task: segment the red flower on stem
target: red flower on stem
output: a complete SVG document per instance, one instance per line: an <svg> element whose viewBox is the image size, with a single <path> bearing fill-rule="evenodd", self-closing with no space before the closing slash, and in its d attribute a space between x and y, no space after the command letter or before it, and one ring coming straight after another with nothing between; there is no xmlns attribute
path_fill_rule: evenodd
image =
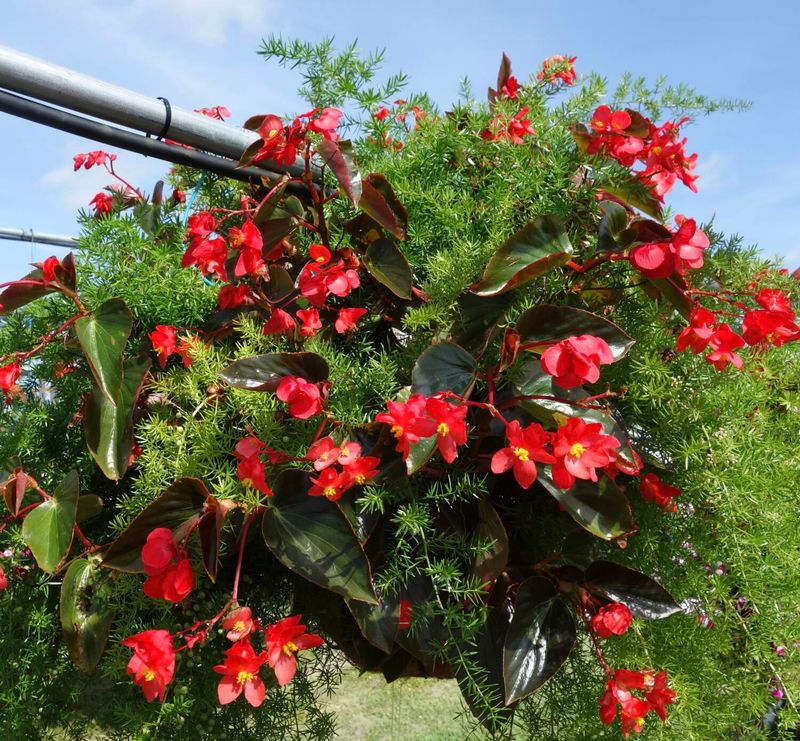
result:
<svg viewBox="0 0 800 741"><path fill-rule="evenodd" d="M0 566L0 591L5 590L8 586L8 581L4 570Z"/></svg>
<svg viewBox="0 0 800 741"><path fill-rule="evenodd" d="M592 616L590 623L591 627L600 638L607 638L613 635L623 635L629 629L633 616L628 607L621 603L615 602L600 608L596 614Z"/></svg>
<svg viewBox="0 0 800 741"><path fill-rule="evenodd" d="M391 401L387 401L388 413L381 413L375 416L375 420L390 425L391 432L397 440L396 450L402 453L404 460L408 458L410 450L410 445L416 443L422 438L430 437L436 433L436 422L425 415L427 400L422 394L415 394L409 398L406 403Z"/></svg>
<svg viewBox="0 0 800 741"><path fill-rule="evenodd" d="M221 705L225 705L234 701L243 693L248 703L254 707L259 707L263 702L266 692L265 684L259 675L260 668L267 660L267 651L256 654L248 639L244 639L237 642L225 652L226 659L222 664L213 666L213 670L223 676L218 685L218 698Z"/></svg>
<svg viewBox="0 0 800 741"><path fill-rule="evenodd" d="M224 239L220 236L211 238L200 238L193 240L183 257L181 264L183 268L194 264L205 275L216 275L223 281L228 281L225 264L227 257L227 246Z"/></svg>
<svg viewBox="0 0 800 741"><path fill-rule="evenodd" d="M175 662L175 654L172 644L172 638L168 631L160 629L146 631L124 639L121 643L135 652L127 665L127 672L134 675L134 683L141 685L146 700L150 702L157 697L163 704L165 696L165 689L174 676Z"/></svg>
<svg viewBox="0 0 800 741"><path fill-rule="evenodd" d="M467 428L465 419L468 409L466 405L456 405L437 398L429 398L426 403L426 411L436 424L437 445L443 459L448 463L452 463L458 455L456 446L467 444Z"/></svg>
<svg viewBox="0 0 800 741"><path fill-rule="evenodd" d="M6 402L9 403L12 398L18 391L17 383L21 375L21 368L18 362L12 362L0 367L0 391L3 392Z"/></svg>
<svg viewBox="0 0 800 741"><path fill-rule="evenodd" d="M322 328L322 322L321 322L318 309L314 308L299 310L295 313L302 323L299 330L302 337L310 337L316 334L318 330Z"/></svg>
<svg viewBox="0 0 800 741"><path fill-rule="evenodd" d="M99 192L89 201L89 205L94 208L95 216L97 217L109 214L113 211L114 197L107 193Z"/></svg>
<svg viewBox="0 0 800 741"><path fill-rule="evenodd" d="M553 451L556 460L552 469L553 482L560 488L566 490L572 487L576 478L594 481L598 480L596 469L602 468L615 460L616 456L615 450L621 444L615 437L605 434L601 423L585 423L581 418L573 417L555 432Z"/></svg>
<svg viewBox="0 0 800 741"><path fill-rule="evenodd" d="M658 506L668 512L675 512L677 509L674 499L681 495L681 490L677 487L669 485L664 482L655 474L649 473L642 478L640 488L640 492L643 499L647 501L652 501Z"/></svg>
<svg viewBox="0 0 800 741"><path fill-rule="evenodd" d="M177 332L176 328L170 325L157 325L154 331L148 335L154 350L158 353L158 358L161 369L165 368L169 357L176 352L177 336Z"/></svg>
<svg viewBox="0 0 800 741"><path fill-rule="evenodd" d="M222 626L227 631L227 639L235 643L247 637L252 632L254 625L250 608L246 607L240 607L230 612L223 621Z"/></svg>
<svg viewBox="0 0 800 741"><path fill-rule="evenodd" d="M266 480L266 472L264 464L260 459L260 455L265 446L262 442L253 436L242 439L236 446L233 455L238 459L237 470L237 476L244 485L253 488L267 496L274 495Z"/></svg>
<svg viewBox="0 0 800 741"><path fill-rule="evenodd" d="M280 400L289 403L289 413L294 417L300 419L307 419L320 413L322 409L321 391L317 385L301 377L285 376L281 380L275 393Z"/></svg>
<svg viewBox="0 0 800 741"><path fill-rule="evenodd" d="M295 615L284 619L268 627L265 632L269 666L273 668L279 685L284 686L294 678L296 671L296 654L300 651L317 647L323 645L324 641L320 636L307 633L305 625L300 624L301 615Z"/></svg>
<svg viewBox="0 0 800 741"><path fill-rule="evenodd" d="M194 575L190 562L175 540L172 530L162 527L151 531L142 549L141 558L145 571L148 576L143 586L144 594L153 599L163 599L175 603L182 601L194 588Z"/></svg>
<svg viewBox="0 0 800 741"><path fill-rule="evenodd" d="M552 55L543 61L541 70L537 74L536 79L540 81L546 81L552 84L559 80L568 86L574 85L577 77L573 65L577 58L576 56L568 57L561 55Z"/></svg>
<svg viewBox="0 0 800 741"><path fill-rule="evenodd" d="M607 343L601 338L588 335L570 337L548 348L541 356L541 365L544 371L554 377L555 383L562 388L573 388L585 383L595 383L600 377L600 364L611 364L614 360L613 354Z"/></svg>
<svg viewBox="0 0 800 741"><path fill-rule="evenodd" d="M262 331L266 335L289 335L293 333L297 325L295 319L287 312L276 307L272 312L269 319L265 324Z"/></svg>
<svg viewBox="0 0 800 741"><path fill-rule="evenodd" d="M502 448L493 455L491 462L491 469L493 473L499 474L513 468L513 473L516 480L522 488L528 489L536 479L537 475L536 462L552 464L557 460L545 448L552 440L552 435L544 430L538 423L532 423L523 429L517 420L513 420L506 428L506 437L509 443L508 447Z"/></svg>
<svg viewBox="0 0 800 741"><path fill-rule="evenodd" d="M675 692L668 687L666 672L662 671L655 674L648 672L638 672L622 669L616 671L607 681L606 690L600 699L600 716L602 723L612 724L619 708L623 734L627 737L632 729L637 733L642 732L647 714L651 711L655 711L662 721L666 719L666 705L675 703ZM644 699L634 694L631 690L636 690L644 695Z"/></svg>
<svg viewBox="0 0 800 741"><path fill-rule="evenodd" d="M310 496L323 496L331 501L335 501L339 500L344 492L352 486L353 482L349 474L345 471L340 471L332 467L323 469L317 478L310 478L313 485L308 492Z"/></svg>
<svg viewBox="0 0 800 741"><path fill-rule="evenodd" d="M342 334L355 331L357 323L368 311L362 308L340 308L334 325L337 333Z"/></svg>
<svg viewBox="0 0 800 741"><path fill-rule="evenodd" d="M719 371L723 370L729 362L741 371L743 365L742 358L733 350L743 347L745 343L744 339L735 333L726 322L717 327L709 340L709 347L713 350L705 359Z"/></svg>
<svg viewBox="0 0 800 741"><path fill-rule="evenodd" d="M676 343L676 350L680 352L689 347L695 355L705 350L714 331L716 322L716 315L712 312L698 305L689 315L690 326L681 331Z"/></svg>
<svg viewBox="0 0 800 741"><path fill-rule="evenodd" d="M262 257L263 241L260 231L251 220L247 220L242 225L241 229L236 227L231 228L228 234L228 239L231 247L240 253L234 271L234 276L239 277L246 275L257 275L265 269L265 264Z"/></svg>

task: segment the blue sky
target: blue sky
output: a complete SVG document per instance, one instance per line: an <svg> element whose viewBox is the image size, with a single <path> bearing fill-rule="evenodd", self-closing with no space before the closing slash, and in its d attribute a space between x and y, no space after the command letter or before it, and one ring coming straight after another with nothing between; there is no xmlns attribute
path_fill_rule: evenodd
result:
<svg viewBox="0 0 800 741"><path fill-rule="evenodd" d="M239 124L252 113L285 113L304 107L296 97L297 75L255 56L260 40L271 32L313 40L332 34L343 43L357 37L362 48L387 47L386 72L407 71L411 90L428 91L443 107L457 97L459 79L467 75L478 92L494 81L501 52L509 53L517 76L524 78L552 53L576 55L578 73L596 71L613 81L626 71L683 82L710 96L749 99L754 107L746 113L716 114L688 128L689 150L699 152L699 195L678 186L668 200L677 211L704 221L714 218L717 229L742 235L747 243L758 243L766 255L782 255L790 268L800 266L800 140L794 131L800 114L800 43L800 2L680 1L655 6L576 1L497 4L467 0L434 3L411 0L401 4L262 0L3 0L0 43L153 96L164 96L184 108L226 104ZM0 114L0 139L5 144L0 182L0 226L74 235L75 214L109 179L98 171L72 173L72 154L95 148L90 142ZM22 276L30 259L40 260L60 250L0 240L0 281ZM120 151L117 170L148 191L165 169L163 163Z"/></svg>

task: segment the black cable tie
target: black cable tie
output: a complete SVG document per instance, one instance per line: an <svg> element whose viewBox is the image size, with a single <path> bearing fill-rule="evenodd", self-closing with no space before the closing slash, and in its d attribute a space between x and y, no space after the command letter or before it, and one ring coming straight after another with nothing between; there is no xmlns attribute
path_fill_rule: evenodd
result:
<svg viewBox="0 0 800 741"><path fill-rule="evenodd" d="M170 129L172 114L171 105L167 98L159 96L157 99L163 101L165 108L165 122L160 132L155 137L157 141L162 141ZM146 138L150 138L149 133Z"/></svg>

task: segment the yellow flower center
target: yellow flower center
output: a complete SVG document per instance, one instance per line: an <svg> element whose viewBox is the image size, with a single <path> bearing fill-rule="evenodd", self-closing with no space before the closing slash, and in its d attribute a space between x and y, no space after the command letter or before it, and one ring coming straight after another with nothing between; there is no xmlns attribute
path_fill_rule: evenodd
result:
<svg viewBox="0 0 800 741"><path fill-rule="evenodd" d="M324 452L319 456L319 460L325 461L328 460L329 456L328 452Z"/></svg>
<svg viewBox="0 0 800 741"><path fill-rule="evenodd" d="M290 656L294 653L298 651L298 648L292 641L285 643L282 649L285 655Z"/></svg>
<svg viewBox="0 0 800 741"><path fill-rule="evenodd" d="M354 480L355 480L357 484L361 485L365 483L366 479L365 475L360 473L355 475Z"/></svg>
<svg viewBox="0 0 800 741"><path fill-rule="evenodd" d="M395 437L395 438L399 439L403 436L404 432L404 428L401 426L396 424L391 427L390 431Z"/></svg>
<svg viewBox="0 0 800 741"><path fill-rule="evenodd" d="M244 671L240 671L237 675L236 682L239 685L244 685L245 683L253 680L254 676L251 672Z"/></svg>
<svg viewBox="0 0 800 741"><path fill-rule="evenodd" d="M233 631L236 632L241 632L245 629L245 625L243 621L242 620L238 620L234 623L233 627Z"/></svg>
<svg viewBox="0 0 800 741"><path fill-rule="evenodd" d="M447 436L450 431L449 426L443 422L438 425L437 429L437 433L441 436Z"/></svg>
<svg viewBox="0 0 800 741"><path fill-rule="evenodd" d="M149 682L154 680L156 676L155 672L148 668L145 672L144 675L144 679Z"/></svg>
<svg viewBox="0 0 800 741"><path fill-rule="evenodd" d="M335 488L331 487L326 487L323 491L323 495L327 498L331 498L335 496L336 492Z"/></svg>
<svg viewBox="0 0 800 741"><path fill-rule="evenodd" d="M579 458L585 451L584 446L580 443L575 442L570 448L569 453L572 456Z"/></svg>
<svg viewBox="0 0 800 741"><path fill-rule="evenodd" d="M273 129L269 131L267 139L271 139L278 135L278 131L277 129Z"/></svg>
<svg viewBox="0 0 800 741"><path fill-rule="evenodd" d="M340 449L340 456L342 456L346 457L350 455L350 449L346 447Z"/></svg>
<svg viewBox="0 0 800 741"><path fill-rule="evenodd" d="M521 447L517 447L512 450L514 454L521 462L527 462L529 459L529 451L526 449Z"/></svg>

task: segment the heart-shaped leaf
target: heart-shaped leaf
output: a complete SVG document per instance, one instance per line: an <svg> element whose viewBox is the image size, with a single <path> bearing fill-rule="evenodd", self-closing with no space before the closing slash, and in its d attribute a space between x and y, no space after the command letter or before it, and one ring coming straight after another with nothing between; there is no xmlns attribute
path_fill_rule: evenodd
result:
<svg viewBox="0 0 800 741"><path fill-rule="evenodd" d="M346 603L364 637L374 646L388 654L392 652L399 622L399 604L397 599L387 595L376 604L370 604L362 601L346 599Z"/></svg>
<svg viewBox="0 0 800 741"><path fill-rule="evenodd" d="M84 559L77 559L71 564L64 577L60 598L60 618L65 643L71 659L78 669L88 674L92 673L100 660L106 645L115 610L113 604L109 577L98 568L96 561Z"/></svg>
<svg viewBox="0 0 800 741"><path fill-rule="evenodd" d="M4 315L58 289L54 286L50 287L44 283L42 270L37 268L26 275L19 281L13 283L0 292L0 315Z"/></svg>
<svg viewBox="0 0 800 741"><path fill-rule="evenodd" d="M636 530L636 525L633 519L629 500L614 482L604 477L596 483L578 478L569 490L562 490L554 484L548 471L540 469L537 480L573 518L581 526L596 536L605 540L610 540L624 536Z"/></svg>
<svg viewBox="0 0 800 741"><path fill-rule="evenodd" d="M79 477L77 471L72 470L64 478L50 498L26 514L22 528L22 538L30 549L39 567L47 573L54 573L67 555L72 542L76 511L79 494Z"/></svg>
<svg viewBox="0 0 800 741"><path fill-rule="evenodd" d="M123 352L132 328L132 316L125 302L118 298L111 298L91 314L83 317L76 322L76 333L96 382L108 401L114 404L120 391L123 375Z"/></svg>
<svg viewBox="0 0 800 741"><path fill-rule="evenodd" d="M148 359L132 359L125 362L121 387L114 402L109 399L95 382L84 409L84 432L89 451L105 475L111 480L120 480L125 474L128 468L133 444L133 413L136 399L152 362Z"/></svg>
<svg viewBox="0 0 800 741"><path fill-rule="evenodd" d="M364 265L369 273L380 283L388 288L397 296L410 301L413 278L411 267L403 254L391 240L382 238L374 241L369 246L363 258Z"/></svg>
<svg viewBox="0 0 800 741"><path fill-rule="evenodd" d="M567 262L572 254L572 249L564 225L555 215L540 216L519 230L498 248L487 264L482 279L470 288L475 294L487 296L502 293L547 272Z"/></svg>
<svg viewBox="0 0 800 741"><path fill-rule="evenodd" d="M628 223L628 211L621 205L613 201L606 200L599 203L600 207L603 213L598 233L597 252L616 252L624 249L624 245L620 244L620 236L626 228Z"/></svg>
<svg viewBox="0 0 800 741"><path fill-rule="evenodd" d="M680 607L669 592L651 577L622 565L607 561L594 561L585 571L585 586L612 601L625 604L635 617L652 620L668 617L680 611Z"/></svg>
<svg viewBox="0 0 800 741"><path fill-rule="evenodd" d="M614 323L593 313L573 307L554 305L540 305L531 308L521 314L517 321L516 330L520 337L520 344L534 346L526 348L536 352L542 352L551 345L572 336L589 335L601 338L609 345L615 361L621 359L636 341L624 332Z"/></svg>
<svg viewBox="0 0 800 741"><path fill-rule="evenodd" d="M379 225L399 240L405 240L407 236L408 216L405 208L396 195L383 174L371 173L362 182L362 193L358 204L360 209Z"/></svg>
<svg viewBox="0 0 800 741"><path fill-rule="evenodd" d="M576 641L576 628L572 614L551 583L546 578L535 576L526 580L519 586L513 617L509 626L504 648L503 659L506 699L507 706L533 693L554 676L566 660Z"/></svg>
<svg viewBox="0 0 800 741"><path fill-rule="evenodd" d="M106 567L128 572L142 572L141 551L149 535L154 529L164 527L172 530L176 540L181 540L191 528L210 507L209 500L213 500L204 483L197 478L185 477L177 480L143 510L120 534L111 544L105 554L102 565Z"/></svg>
<svg viewBox="0 0 800 741"><path fill-rule="evenodd" d="M502 319L512 302L513 294L509 293L504 293L491 296L479 296L468 291L457 298L456 307L458 314L450 332L452 341L470 350L480 351L486 346L498 324Z"/></svg>
<svg viewBox="0 0 800 741"><path fill-rule="evenodd" d="M340 186L354 205L358 206L362 194L361 176L355 158L354 150L351 142L346 140L335 142L324 139L315 144L316 153L322 158L322 164L330 167Z"/></svg>
<svg viewBox="0 0 800 741"><path fill-rule="evenodd" d="M369 562L350 525L335 504L322 497L313 497L308 494L310 484L306 472L291 469L280 472L273 484L274 495L270 500L270 505L263 514L262 529L265 542L279 561L311 582L351 599L377 604L377 599L372 582Z"/></svg>
<svg viewBox="0 0 800 741"><path fill-rule="evenodd" d="M475 358L461 347L453 343L443 342L429 347L419 357L412 371L412 380L411 393L429 396L444 391L450 391L459 395L466 395L474 382L477 368Z"/></svg>
<svg viewBox="0 0 800 741"><path fill-rule="evenodd" d="M612 184L604 184L601 189L612 196L616 196L625 202L656 219L662 219L662 204L640 179L634 175L630 174L618 179Z"/></svg>
<svg viewBox="0 0 800 741"><path fill-rule="evenodd" d="M232 386L253 391L274 391L284 376L298 376L315 383L327 380L329 373L329 368L325 359L315 353L299 352L297 353L273 353L253 356L236 360L221 371L220 376L225 382Z"/></svg>

